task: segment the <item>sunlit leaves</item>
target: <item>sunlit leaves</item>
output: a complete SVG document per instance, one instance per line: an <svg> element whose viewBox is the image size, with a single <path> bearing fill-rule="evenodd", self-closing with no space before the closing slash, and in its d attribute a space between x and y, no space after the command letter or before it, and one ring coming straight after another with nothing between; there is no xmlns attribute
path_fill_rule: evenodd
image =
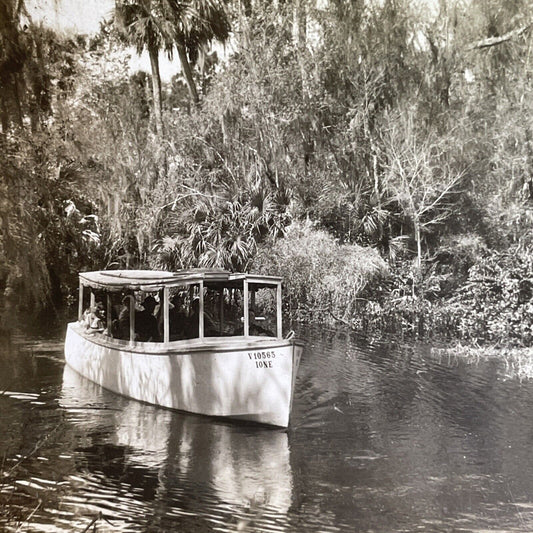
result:
<svg viewBox="0 0 533 533"><path fill-rule="evenodd" d="M285 238L261 247L260 252L253 265L255 271L283 276L287 302L293 315L302 318L312 318L322 321L330 321L333 315L348 321L353 315L358 306L358 300L376 289L380 282L388 277L388 266L374 249L347 244L341 245L327 232L313 227L311 223L295 222L287 228L287 233Z"/></svg>

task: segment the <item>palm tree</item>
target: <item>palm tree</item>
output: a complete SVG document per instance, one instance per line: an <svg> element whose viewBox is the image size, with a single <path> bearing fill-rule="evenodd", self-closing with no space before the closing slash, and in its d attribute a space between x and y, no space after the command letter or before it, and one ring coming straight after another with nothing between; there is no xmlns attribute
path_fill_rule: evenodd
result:
<svg viewBox="0 0 533 533"><path fill-rule="evenodd" d="M156 131L160 136L163 132L162 111L162 98L161 81L159 65L159 53L162 49L171 55L174 42L173 38L174 30L172 20L172 10L180 4L174 0L115 0L115 23L120 35L130 44L135 47L136 51L139 55L146 49L149 55L152 73L152 85Z"/></svg>
<svg viewBox="0 0 533 533"><path fill-rule="evenodd" d="M177 48L184 75L192 98L196 104L199 99L192 73L191 65L206 46L214 39L225 42L229 35L229 23L222 0L116 0L115 9L115 20L119 32L136 50L139 55L146 49L151 61L154 110L157 132L162 134L162 113L161 80L159 68L159 51L164 50L171 59L174 46Z"/></svg>
<svg viewBox="0 0 533 533"><path fill-rule="evenodd" d="M182 68L191 97L196 104L199 100L198 92L193 78L191 64L195 63L199 55L203 53L214 39L224 44L229 37L230 29L229 19L225 10L223 0L189 0L179 5L179 9L174 12L176 46Z"/></svg>

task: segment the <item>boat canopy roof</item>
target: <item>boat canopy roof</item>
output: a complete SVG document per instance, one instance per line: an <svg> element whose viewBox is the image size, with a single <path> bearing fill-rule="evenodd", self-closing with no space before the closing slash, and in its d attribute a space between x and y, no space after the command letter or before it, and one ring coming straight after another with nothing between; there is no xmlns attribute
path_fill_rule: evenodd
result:
<svg viewBox="0 0 533 533"><path fill-rule="evenodd" d="M281 284L281 277L259 275L255 274L235 273L219 269L203 269L199 268L172 272L151 270L108 270L79 273L80 283L84 286L111 291L119 291L126 289L148 291L156 291L166 287L190 285L203 282L206 287L219 288L238 288L245 280L261 288Z"/></svg>

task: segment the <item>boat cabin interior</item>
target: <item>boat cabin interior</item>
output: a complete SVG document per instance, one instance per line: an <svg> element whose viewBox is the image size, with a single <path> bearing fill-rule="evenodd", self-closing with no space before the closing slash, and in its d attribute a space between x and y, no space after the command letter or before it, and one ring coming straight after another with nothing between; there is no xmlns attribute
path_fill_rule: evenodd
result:
<svg viewBox="0 0 533 533"><path fill-rule="evenodd" d="M78 320L86 330L124 341L166 343L188 339L200 339L218 337L259 337L282 338L281 281L279 277L237 273L212 269L195 269L186 271L172 272L135 270L115 270L80 273Z"/></svg>

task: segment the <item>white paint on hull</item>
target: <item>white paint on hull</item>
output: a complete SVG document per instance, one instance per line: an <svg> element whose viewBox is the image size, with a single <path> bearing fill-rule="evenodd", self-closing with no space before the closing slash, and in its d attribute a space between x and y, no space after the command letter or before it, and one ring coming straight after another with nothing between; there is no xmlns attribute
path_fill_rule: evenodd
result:
<svg viewBox="0 0 533 533"><path fill-rule="evenodd" d="M139 343L131 345L111 339L100 334L85 333L76 322L68 325L65 346L66 361L77 372L107 389L128 397L160 406L206 415L236 418L284 427L288 426L296 373L303 348L295 342L273 339L207 339L200 341L178 342L165 346L158 343Z"/></svg>

